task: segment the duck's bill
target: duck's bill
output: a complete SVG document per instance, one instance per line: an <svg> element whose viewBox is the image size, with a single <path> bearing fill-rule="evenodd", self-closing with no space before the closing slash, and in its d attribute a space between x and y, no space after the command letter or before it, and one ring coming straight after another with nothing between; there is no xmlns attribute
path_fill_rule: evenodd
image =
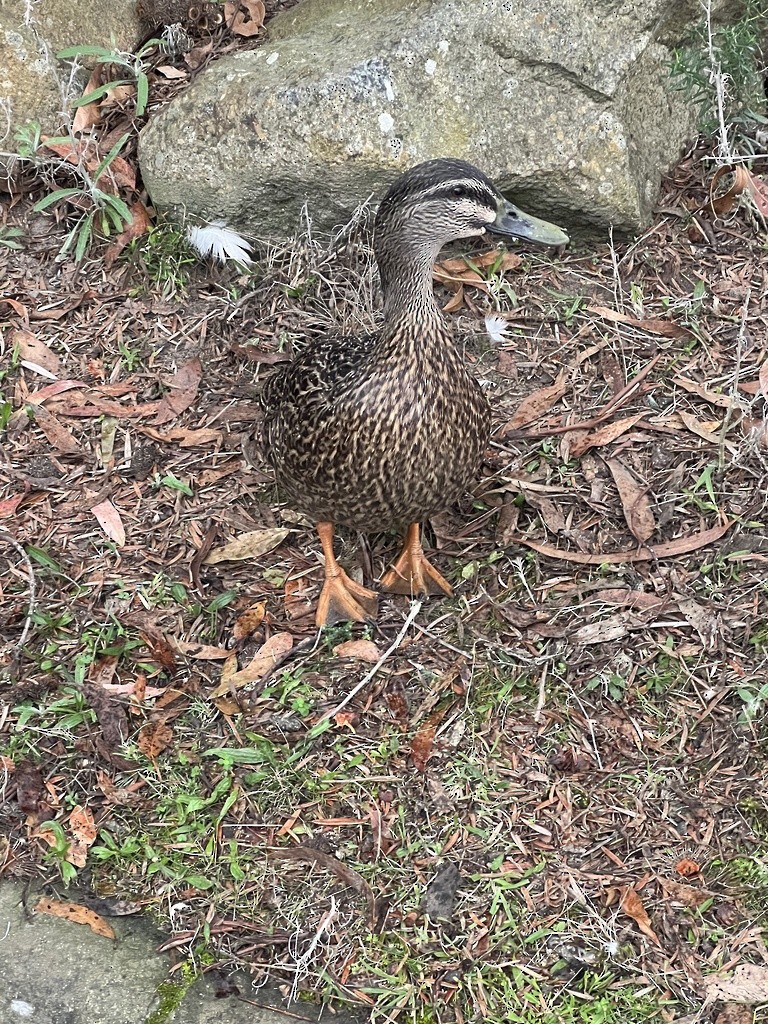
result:
<svg viewBox="0 0 768 1024"><path fill-rule="evenodd" d="M488 230L498 235L517 238L523 240L534 242L541 245L555 247L567 245L569 241L568 235L559 227L544 220L535 217L522 211L510 202L503 200L499 205L498 213L495 220L488 225Z"/></svg>

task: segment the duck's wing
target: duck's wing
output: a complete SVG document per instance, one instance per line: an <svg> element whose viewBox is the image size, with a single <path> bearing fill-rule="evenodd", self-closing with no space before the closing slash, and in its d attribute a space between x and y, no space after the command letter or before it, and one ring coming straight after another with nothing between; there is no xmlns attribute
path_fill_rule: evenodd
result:
<svg viewBox="0 0 768 1024"><path fill-rule="evenodd" d="M273 412L283 405L306 401L330 403L364 372L364 367L376 343L377 335L337 335L325 336L311 341L290 363L271 375L265 384L261 394L261 400L265 410Z"/></svg>

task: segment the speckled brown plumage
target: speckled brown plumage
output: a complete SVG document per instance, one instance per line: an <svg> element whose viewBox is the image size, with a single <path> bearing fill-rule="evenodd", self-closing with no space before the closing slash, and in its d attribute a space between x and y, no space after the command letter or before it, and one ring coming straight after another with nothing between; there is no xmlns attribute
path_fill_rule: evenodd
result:
<svg viewBox="0 0 768 1024"><path fill-rule="evenodd" d="M519 216L482 172L462 161L436 160L415 167L396 181L380 204L376 220L374 246L385 298L385 323L380 333L372 336L329 336L309 344L292 363L269 379L264 391L266 456L274 468L281 494L295 507L330 528L321 534L326 552L326 586L332 557L332 524L341 523L367 532L415 524L455 502L476 477L489 436L491 417L488 402L458 352L451 331L435 301L432 288L432 266L441 246L453 239L481 235L488 229L500 231L500 219ZM410 568L405 587L415 580L424 591L451 593L448 583L434 571L432 587ZM331 621L320 611L318 622Z"/></svg>

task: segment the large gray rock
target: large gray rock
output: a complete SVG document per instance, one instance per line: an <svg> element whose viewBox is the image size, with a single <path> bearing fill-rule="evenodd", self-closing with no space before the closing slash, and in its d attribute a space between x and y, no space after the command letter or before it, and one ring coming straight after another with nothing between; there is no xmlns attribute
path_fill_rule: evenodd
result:
<svg viewBox="0 0 768 1024"><path fill-rule="evenodd" d="M156 205L201 219L222 218L261 237L291 234L305 200L316 225L327 229L346 220L358 202L379 191L401 169L433 156L455 156L473 161L533 209L567 223L636 230L648 217L663 171L675 161L682 142L694 129L695 113L668 80L669 47L682 40L701 14L698 3L674 0L342 0L306 0L269 23L269 38L262 47L226 58L212 66L143 131L140 143L141 172ZM738 9L738 0L722 0L719 8Z"/></svg>
<svg viewBox="0 0 768 1024"><path fill-rule="evenodd" d="M15 152L14 136L16 129L32 121L38 121L46 134L58 134L68 125L68 108L71 100L82 91L83 76L72 76L70 65L55 58L60 50L73 46L96 45L131 50L138 40L139 26L135 11L135 0L91 0L87 4L77 0L0 0L0 151Z"/></svg>

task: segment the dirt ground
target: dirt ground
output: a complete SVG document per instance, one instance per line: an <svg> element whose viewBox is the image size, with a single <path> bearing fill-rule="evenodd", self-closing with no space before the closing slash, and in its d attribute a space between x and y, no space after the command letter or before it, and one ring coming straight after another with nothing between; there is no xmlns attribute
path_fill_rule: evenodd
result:
<svg viewBox="0 0 768 1024"><path fill-rule="evenodd" d="M379 317L368 224L355 224L336 248L302 234L292 246L261 253L251 273L200 263L170 226L135 240L107 267L104 243L93 243L80 263L57 257L74 213L61 205L33 214L42 183L0 200L4 222L22 227L23 249L0 248L1 549L4 676L0 724L5 779L0 864L12 878L45 877L53 899L67 901L67 880L92 890L99 915L150 910L168 933L167 947L203 971L238 966L284 984L286 997L317 994L375 1009L378 1019L532 1021L754 1020L752 1006L768 1000L765 922L768 909L768 626L766 498L768 491L768 233L743 200L716 217L707 197L712 165L702 143L667 178L653 224L639 240L577 246L558 256L518 250L507 260L478 253L435 283L494 408L495 432L474 493L426 530L437 566L456 585L453 599L383 598L377 625L315 630L312 617L321 575L320 546L310 524L281 504L260 448L260 382L309 335L372 326ZM337 549L346 568L376 580L397 551L397 537L341 535ZM490 312L507 322L493 341L482 320ZM247 534L238 560L218 551Z"/></svg>

